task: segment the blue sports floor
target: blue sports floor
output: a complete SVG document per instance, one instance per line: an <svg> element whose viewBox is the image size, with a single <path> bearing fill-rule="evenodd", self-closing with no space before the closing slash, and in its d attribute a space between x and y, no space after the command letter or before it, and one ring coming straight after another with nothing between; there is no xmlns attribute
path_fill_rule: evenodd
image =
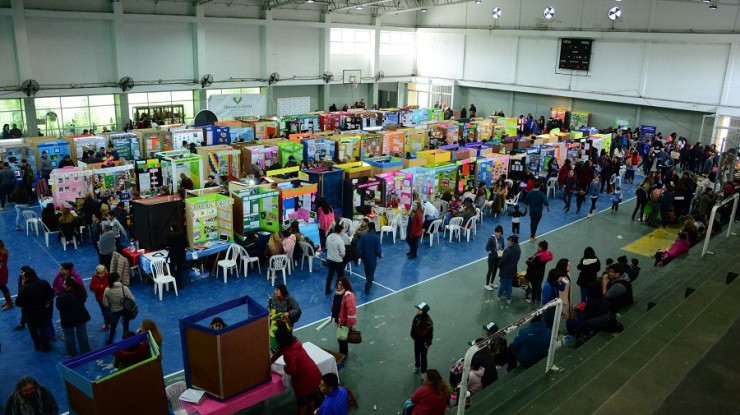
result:
<svg viewBox="0 0 740 415"><path fill-rule="evenodd" d="M469 242L445 241L431 249L426 238L420 245L418 259L408 261L404 254L408 251L405 241L397 240L394 245L389 235L383 238L384 259L379 261L375 284L369 296L362 294L364 283L362 267L354 266L351 281L358 295L358 306L392 294L406 287L424 282L446 272L484 257L487 238L500 222L504 227L506 237L511 233L510 217L503 215L496 218L486 216L478 228L477 236ZM164 293L164 299L160 302L153 292L151 283L145 284L134 278L130 287L136 298L140 311L139 316L131 324L134 332L143 318L150 318L156 321L164 337L163 369L165 375L180 371L183 367L178 324L178 319L237 296L246 295L267 301L273 290L263 268L260 276L254 268L245 279L230 277L228 284L223 284L223 279L207 278L191 283L176 298L172 291ZM0 379L0 399L4 400L12 390L17 379L24 375L31 375L52 391L63 411L68 410L64 385L56 369L57 362L64 359L66 354L63 341L55 340L51 352L45 353L34 351L27 330L13 331L20 319L20 309L15 307L0 314L0 365L3 369ZM87 284L97 264L97 254L87 240L76 250L70 245L66 252L53 236L48 249L45 245L43 234L26 236L26 231L15 232L15 210L6 208L0 215L0 234L10 252L9 265L10 276L8 285L13 295L17 294L17 280L20 267L27 264L33 267L41 277L51 282L62 262L72 262ZM313 273L309 273L307 264L302 271L299 266L288 279L288 288L300 303L303 313L298 327L326 318L329 314L331 299L323 294L326 269L315 259ZM585 217L591 202L584 203L581 214L563 214L563 200L550 199L551 213L544 212L537 234L553 231ZM94 349L104 345L105 333L98 331L103 321L93 295L87 298L87 307L92 317L88 327L90 345ZM521 225L521 242L526 241L529 234L529 218L523 218ZM597 204L599 210L609 209L611 205L608 195L602 194ZM624 201L633 198L635 185L626 184L623 189ZM54 318L57 336L61 335L58 313L55 309ZM619 216L628 217L632 212L620 208ZM119 325L116 339L120 339L123 328Z"/></svg>

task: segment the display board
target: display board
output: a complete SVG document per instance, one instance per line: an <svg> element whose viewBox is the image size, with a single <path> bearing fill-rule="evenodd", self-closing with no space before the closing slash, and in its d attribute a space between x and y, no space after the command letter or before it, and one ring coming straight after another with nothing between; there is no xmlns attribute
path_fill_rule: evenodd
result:
<svg viewBox="0 0 740 415"><path fill-rule="evenodd" d="M273 189L268 186L259 186L245 187L236 183L237 187L230 185L232 197L235 201L234 218L238 233L242 236L249 232L263 230L271 232L278 232L280 229L279 206L279 200L280 194L278 190Z"/></svg>
<svg viewBox="0 0 740 415"><path fill-rule="evenodd" d="M293 180L293 181L278 183L277 185L280 190L280 197L281 217L284 222L295 219L310 223L310 208L314 201L318 188L317 184L305 182L300 180Z"/></svg>
<svg viewBox="0 0 740 415"><path fill-rule="evenodd" d="M353 161L356 158L360 156L360 136L348 135L333 136L333 138L337 143L337 159L340 163Z"/></svg>
<svg viewBox="0 0 740 415"><path fill-rule="evenodd" d="M197 146L201 146L204 139L203 129L199 128L177 128L171 130L172 147L176 150L181 149L187 149L191 143Z"/></svg>
<svg viewBox="0 0 740 415"><path fill-rule="evenodd" d="M570 114L569 123L568 125L571 130L576 130L583 129L589 126L590 122L590 113L586 112L581 112L571 111Z"/></svg>
<svg viewBox="0 0 740 415"><path fill-rule="evenodd" d="M137 160L141 158L141 148L138 136L133 133L118 133L110 135L110 143L119 154L119 156L128 160Z"/></svg>
<svg viewBox="0 0 740 415"><path fill-rule="evenodd" d="M83 198L87 193L92 192L92 180L93 170L85 170L75 167L65 167L65 168L52 170L50 177L50 184L53 198L53 202L56 208L68 206L68 202L75 202L77 198Z"/></svg>
<svg viewBox="0 0 740 415"><path fill-rule="evenodd" d="M165 196L133 200L130 204L130 212L132 216L132 237L138 241L140 249L153 250L159 250L167 247L167 239L170 224L174 222L178 224L182 222L184 204L179 196L175 195Z"/></svg>
<svg viewBox="0 0 740 415"><path fill-rule="evenodd" d="M280 155L280 161L283 168L290 160L291 155L299 166L303 159L303 146L298 142L290 142L280 142L275 144L278 146Z"/></svg>
<svg viewBox="0 0 740 415"><path fill-rule="evenodd" d="M311 112L311 103L310 96L304 96L302 97L276 98L277 113L278 117L297 115Z"/></svg>
<svg viewBox="0 0 740 415"><path fill-rule="evenodd" d="M331 161L335 160L335 148L336 144L333 140L320 138L318 139L306 139L302 141L303 147L303 160L309 165L322 163L327 160Z"/></svg>
<svg viewBox="0 0 740 415"><path fill-rule="evenodd" d="M403 132L395 131L385 131L383 134L383 154L404 157L404 145L405 135Z"/></svg>
<svg viewBox="0 0 740 415"><path fill-rule="evenodd" d="M382 142L383 142L381 134L362 134L360 141L360 157L363 159L374 157L382 155Z"/></svg>
<svg viewBox="0 0 740 415"><path fill-rule="evenodd" d="M150 194L163 185L162 176L162 171L159 159L148 159L146 160L142 160L135 162L135 170L137 185L137 189L141 195Z"/></svg>
<svg viewBox="0 0 740 415"><path fill-rule="evenodd" d="M232 213L234 201L230 197L217 194L185 199L186 209L186 218L188 233L188 239L190 246L223 240L221 236L225 236L228 241L233 241L233 215Z"/></svg>
<svg viewBox="0 0 740 415"><path fill-rule="evenodd" d="M206 145L229 145L231 142L230 127L226 126L207 126L203 128L205 139Z"/></svg>
<svg viewBox="0 0 740 415"><path fill-rule="evenodd" d="M47 142L39 143L37 147L39 156L44 150L48 152L49 159L53 168L57 168L58 165L65 155L71 155L71 151L69 142L63 141L56 141L54 142Z"/></svg>
<svg viewBox="0 0 740 415"><path fill-rule="evenodd" d="M86 151L92 150L96 152L102 147L105 148L106 146L106 138L97 136L86 136L82 137L72 137L66 140L70 141L74 148L74 154L75 160L82 160Z"/></svg>

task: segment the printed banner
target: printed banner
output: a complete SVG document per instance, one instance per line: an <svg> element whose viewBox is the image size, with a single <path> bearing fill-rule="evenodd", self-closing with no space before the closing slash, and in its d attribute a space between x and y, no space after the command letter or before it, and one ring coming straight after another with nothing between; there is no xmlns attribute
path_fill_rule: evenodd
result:
<svg viewBox="0 0 740 415"><path fill-rule="evenodd" d="M261 94L228 94L224 95L214 95L209 98L208 103L208 109L217 116L219 120L230 119L247 116L256 117L266 114L266 102L265 95Z"/></svg>

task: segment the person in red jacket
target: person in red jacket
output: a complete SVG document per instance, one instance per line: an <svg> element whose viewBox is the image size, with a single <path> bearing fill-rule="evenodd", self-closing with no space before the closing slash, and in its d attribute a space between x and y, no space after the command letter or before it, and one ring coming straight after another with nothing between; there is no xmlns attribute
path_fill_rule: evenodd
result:
<svg viewBox="0 0 740 415"><path fill-rule="evenodd" d="M415 200L410 215L411 217L408 223L407 240L410 250L407 254L408 259L415 259L417 256L417 252L420 239L423 233L423 215L421 206L419 202Z"/></svg>
<svg viewBox="0 0 740 415"><path fill-rule="evenodd" d="M103 304L103 296L105 289L109 287L108 278L109 273L104 265L98 265L95 272L92 277L88 288L95 294L95 298L98 303L105 324L100 329L100 331L108 331L109 327L108 313L106 308Z"/></svg>
<svg viewBox="0 0 740 415"><path fill-rule="evenodd" d="M322 375L318 367L302 346L301 342L293 336L291 331L285 330L279 330L276 334L276 338L279 348L272 356L271 361L273 363L281 357L284 357L285 365L285 373L291 376L291 383L296 396L297 412L298 415L313 414L316 395L321 381Z"/></svg>

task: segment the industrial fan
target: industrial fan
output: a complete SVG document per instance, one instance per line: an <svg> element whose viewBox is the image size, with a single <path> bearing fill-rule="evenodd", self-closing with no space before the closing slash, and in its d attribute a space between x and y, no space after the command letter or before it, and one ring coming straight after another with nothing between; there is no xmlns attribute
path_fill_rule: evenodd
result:
<svg viewBox="0 0 740 415"><path fill-rule="evenodd" d="M131 90L135 85L135 84L134 80L130 77L126 76L120 79L118 83L119 88L124 92Z"/></svg>
<svg viewBox="0 0 740 415"><path fill-rule="evenodd" d="M280 75L276 72L272 72L274 73L271 73L268 80L268 84L271 85L275 84L276 83L280 80Z"/></svg>
<svg viewBox="0 0 740 415"><path fill-rule="evenodd" d="M202 88L205 88L212 85L213 81L213 76L210 74L206 74L201 77L200 82Z"/></svg>
<svg viewBox="0 0 740 415"><path fill-rule="evenodd" d="M334 77L333 73L329 71L325 71L322 76L322 80L323 79L325 83L328 83L334 79Z"/></svg>
<svg viewBox="0 0 740 415"><path fill-rule="evenodd" d="M37 81L32 79L28 79L30 80L25 80L21 85L21 89L28 97L33 96L38 92L40 88L39 85Z"/></svg>

